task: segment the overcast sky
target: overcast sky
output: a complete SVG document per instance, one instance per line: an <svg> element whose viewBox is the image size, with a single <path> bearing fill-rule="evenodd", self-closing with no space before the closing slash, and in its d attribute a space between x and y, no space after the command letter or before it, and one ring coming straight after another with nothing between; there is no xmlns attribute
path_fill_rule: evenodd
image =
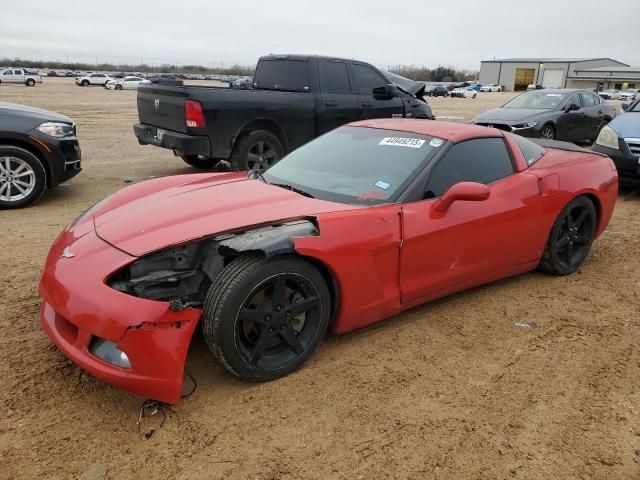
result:
<svg viewBox="0 0 640 480"><path fill-rule="evenodd" d="M233 64L253 65L259 56L268 53L314 53L361 59L383 67L401 64L432 67L441 65L478 70L481 59L509 57L610 57L632 65L640 65L640 0L595 1L589 0L535 0L531 2L495 0L418 1L360 0L153 0L84 0L80 1L0 0L0 57L84 62L137 63L169 63L226 66Z"/></svg>

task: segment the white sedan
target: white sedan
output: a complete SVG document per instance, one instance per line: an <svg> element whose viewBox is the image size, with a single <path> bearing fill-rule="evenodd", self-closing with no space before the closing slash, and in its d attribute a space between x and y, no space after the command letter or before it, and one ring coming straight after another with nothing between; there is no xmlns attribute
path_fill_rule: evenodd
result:
<svg viewBox="0 0 640 480"><path fill-rule="evenodd" d="M492 84L488 84L481 87L480 90L482 92L501 92L503 89L501 85Z"/></svg>
<svg viewBox="0 0 640 480"><path fill-rule="evenodd" d="M620 94L621 94L620 90L616 89L611 89L607 90L598 92L598 94L601 98L609 100L610 99L620 99Z"/></svg>
<svg viewBox="0 0 640 480"><path fill-rule="evenodd" d="M467 98L476 98L477 96L477 92L474 88L470 87L460 87L453 89L450 93L451 98L452 97Z"/></svg>
<svg viewBox="0 0 640 480"><path fill-rule="evenodd" d="M628 101L633 100L638 97L638 93L640 90L634 88L630 88L620 93L620 100L624 101Z"/></svg>
<svg viewBox="0 0 640 480"><path fill-rule="evenodd" d="M127 76L123 78L115 80L111 80L105 84L105 89L118 90L134 90L138 88L139 84L145 80L143 78L134 76Z"/></svg>

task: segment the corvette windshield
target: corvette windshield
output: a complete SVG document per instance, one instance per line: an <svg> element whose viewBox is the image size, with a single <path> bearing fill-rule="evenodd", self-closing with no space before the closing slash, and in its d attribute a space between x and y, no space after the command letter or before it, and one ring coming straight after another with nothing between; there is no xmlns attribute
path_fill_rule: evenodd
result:
<svg viewBox="0 0 640 480"><path fill-rule="evenodd" d="M368 205L393 202L401 194L417 173L445 143L442 139L417 134L390 130L346 126L336 129L297 149L266 171L264 175L265 181L322 199L344 203Z"/></svg>
<svg viewBox="0 0 640 480"><path fill-rule="evenodd" d="M502 107L503 108L534 109L554 109L561 105L566 97L567 96L559 93L540 92L532 91L523 94L513 99Z"/></svg>

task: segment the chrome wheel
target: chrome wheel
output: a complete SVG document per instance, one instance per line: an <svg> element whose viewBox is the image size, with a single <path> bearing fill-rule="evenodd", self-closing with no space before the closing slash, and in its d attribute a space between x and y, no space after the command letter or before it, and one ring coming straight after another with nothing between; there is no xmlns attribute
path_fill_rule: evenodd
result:
<svg viewBox="0 0 640 480"><path fill-rule="evenodd" d="M33 193L36 186L36 174L33 168L25 161L16 157L5 156L0 158L0 199L9 202L16 202L24 199Z"/></svg>

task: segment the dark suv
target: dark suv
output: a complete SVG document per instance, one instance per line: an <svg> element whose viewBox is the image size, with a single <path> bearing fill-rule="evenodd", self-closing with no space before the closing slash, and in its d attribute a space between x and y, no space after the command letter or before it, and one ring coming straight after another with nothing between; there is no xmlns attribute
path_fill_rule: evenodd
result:
<svg viewBox="0 0 640 480"><path fill-rule="evenodd" d="M442 96L443 97L447 97L450 95L447 87L443 85L438 85L429 91L429 96L436 97Z"/></svg>
<svg viewBox="0 0 640 480"><path fill-rule="evenodd" d="M78 174L81 170L81 154L76 134L76 124L68 117L48 111L11 103L0 102L0 209L18 208L31 204L39 199L47 187L52 188Z"/></svg>

